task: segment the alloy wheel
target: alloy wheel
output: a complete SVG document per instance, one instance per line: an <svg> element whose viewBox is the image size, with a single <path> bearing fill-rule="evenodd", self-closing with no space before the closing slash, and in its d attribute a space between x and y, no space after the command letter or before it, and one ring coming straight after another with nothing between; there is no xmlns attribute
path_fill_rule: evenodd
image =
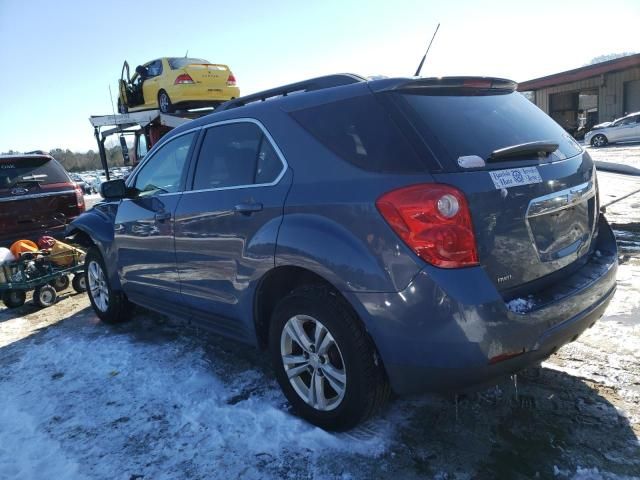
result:
<svg viewBox="0 0 640 480"><path fill-rule="evenodd" d="M109 296L109 291L104 273L102 267L95 261L91 261L88 266L87 273L89 285L89 291L91 296L94 301L95 305L101 312L105 312L108 310Z"/></svg>
<svg viewBox="0 0 640 480"><path fill-rule="evenodd" d="M160 94L159 99L159 107L162 113L163 112L168 112L169 106L169 99L166 93L164 93L164 92Z"/></svg>
<svg viewBox="0 0 640 480"><path fill-rule="evenodd" d="M604 145L605 143L605 139L602 135L598 135L594 137L593 142L593 146L598 147L600 147Z"/></svg>
<svg viewBox="0 0 640 480"><path fill-rule="evenodd" d="M283 366L291 385L302 400L315 409L322 411L330 411L338 407L345 396L347 381L345 366L342 354L336 341L327 328L319 321L311 316L303 315L295 315L287 321L282 331L280 341L280 350Z"/></svg>

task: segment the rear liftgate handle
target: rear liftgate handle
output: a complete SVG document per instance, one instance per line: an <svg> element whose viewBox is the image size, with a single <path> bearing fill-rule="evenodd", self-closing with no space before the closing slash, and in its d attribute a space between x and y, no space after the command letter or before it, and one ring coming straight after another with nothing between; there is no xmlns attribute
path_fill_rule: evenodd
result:
<svg viewBox="0 0 640 480"><path fill-rule="evenodd" d="M245 202L235 205L234 210L236 212L241 213L245 215L250 215L256 212L262 211L263 207L262 203Z"/></svg>

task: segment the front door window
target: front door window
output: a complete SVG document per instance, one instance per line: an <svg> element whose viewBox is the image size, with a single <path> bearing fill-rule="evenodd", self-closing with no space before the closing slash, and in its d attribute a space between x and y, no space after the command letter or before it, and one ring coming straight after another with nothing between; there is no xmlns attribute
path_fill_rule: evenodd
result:
<svg viewBox="0 0 640 480"><path fill-rule="evenodd" d="M182 186L186 161L191 144L195 135L194 131L171 140L160 148L141 169L136 176L133 186L138 190L140 198L151 195L177 192L181 190Z"/></svg>

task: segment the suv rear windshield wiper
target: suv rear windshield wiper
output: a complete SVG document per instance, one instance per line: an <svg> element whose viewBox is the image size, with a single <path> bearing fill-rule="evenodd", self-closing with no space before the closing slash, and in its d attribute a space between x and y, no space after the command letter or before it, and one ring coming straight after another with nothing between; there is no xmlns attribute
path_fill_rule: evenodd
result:
<svg viewBox="0 0 640 480"><path fill-rule="evenodd" d="M545 156L556 151L559 147L559 143L551 141L534 141L510 146L494 150L486 161L498 161L502 159L527 155L543 155Z"/></svg>
<svg viewBox="0 0 640 480"><path fill-rule="evenodd" d="M8 187L15 187L21 185L29 185L36 184L38 185L46 180L47 175L43 175L44 178L40 178L24 177L22 179L18 179L8 185ZM32 176L35 177L41 177L39 176Z"/></svg>

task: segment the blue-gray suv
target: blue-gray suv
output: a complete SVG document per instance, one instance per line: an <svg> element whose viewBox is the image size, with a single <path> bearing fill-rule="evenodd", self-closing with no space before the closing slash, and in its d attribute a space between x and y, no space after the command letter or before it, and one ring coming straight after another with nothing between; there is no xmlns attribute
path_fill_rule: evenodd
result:
<svg viewBox="0 0 640 480"><path fill-rule="evenodd" d="M591 326L603 313L615 291L617 252L614 236L599 208L597 179L592 159L563 129L517 92L512 81L485 77L401 78L368 81L353 75L329 75L226 102L213 113L175 129L160 140L127 179L103 183L104 201L72 223L69 234L88 247L86 270L89 298L98 316L105 322L120 322L130 317L134 304L180 316L222 335L268 349L281 387L294 409L308 421L327 429L348 429L378 411L392 392L460 391L486 384L540 362Z"/></svg>

